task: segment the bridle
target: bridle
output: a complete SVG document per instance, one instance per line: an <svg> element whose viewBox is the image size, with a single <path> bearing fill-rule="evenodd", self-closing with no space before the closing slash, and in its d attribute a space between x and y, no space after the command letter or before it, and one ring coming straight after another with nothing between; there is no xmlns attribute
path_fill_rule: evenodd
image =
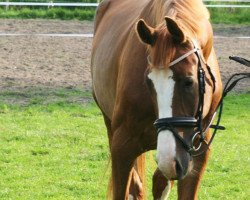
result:
<svg viewBox="0 0 250 200"><path fill-rule="evenodd" d="M175 117L163 118L157 119L154 123L155 128L156 127L158 135L161 131L166 130L168 130L172 132L175 137L183 146L186 150L188 152L191 154L199 150L201 147L205 139L205 135L209 126L204 130L202 121L203 117L204 98L205 90L205 72L203 68L202 67L201 61L200 50L196 44L197 43L193 42L195 48L175 60L170 63L169 66L170 67L178 63L183 60L187 57L194 53L197 56L198 60L198 68L197 72L198 82L198 89L199 99L197 111L195 117ZM179 135L177 129L176 131L176 127L189 128L195 128L195 132L192 135L191 144L189 144ZM195 143L197 139L195 138L199 138L199 144L195 146Z"/></svg>
<svg viewBox="0 0 250 200"><path fill-rule="evenodd" d="M221 118L223 106L223 100L229 91L231 91L238 82L239 81L245 78L250 78L250 73L241 73L233 75L228 81L224 88L223 93L218 105L207 126L203 128L203 109L204 105L205 85L206 84L205 79L205 72L202 66L201 62L203 62L207 68L207 70L215 86L215 79L209 67L206 62L202 59L199 48L195 41L192 41L194 45L194 49L176 59L169 64L169 67L174 65L178 63L187 57L194 53L198 59L198 71L197 69L198 85L199 99L197 111L195 117L176 117L162 118L158 119L153 123L156 129L158 134L164 130L168 130L172 132L174 136L182 145L188 153L194 157L202 154L208 150L216 134L217 130L225 130L225 127L219 125ZM193 128L195 129L193 133L191 138L191 142L187 142L181 137L176 129L177 127L186 128ZM208 142L205 139L208 131L210 127L214 129L212 136ZM219 110L219 113L216 125L211 125L214 119L218 110ZM207 146L200 153L199 151L203 144ZM230 84L234 77L238 76L242 76L235 80Z"/></svg>

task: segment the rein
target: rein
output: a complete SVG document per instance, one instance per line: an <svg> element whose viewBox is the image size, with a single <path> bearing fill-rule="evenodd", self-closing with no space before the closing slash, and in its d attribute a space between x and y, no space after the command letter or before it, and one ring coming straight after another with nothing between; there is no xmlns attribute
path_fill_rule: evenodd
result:
<svg viewBox="0 0 250 200"><path fill-rule="evenodd" d="M198 108L195 117L178 117L162 118L158 119L153 123L156 129L158 134L163 130L167 130L171 131L177 140L181 143L188 153L189 153L194 157L200 156L208 150L218 130L225 130L225 127L219 125L221 120L223 108L223 101L226 96L237 84L241 80L246 78L250 78L250 73L238 73L231 76L227 82L225 86L223 91L222 96L216 109L209 123L205 129L203 127L203 122L202 124L203 116L202 117L204 103L205 85L205 72L201 64L201 60L205 64L212 79L215 83L215 80L212 74L209 66L205 63L200 54L200 50L194 41L193 42L195 48L170 63L169 66L172 66L176 64L192 54L195 53L198 59L198 73L199 95L199 99ZM175 128L177 127L192 128L196 128L192 136L191 145L189 144L179 135L177 130ZM236 57L230 57L230 59L234 60L243 64L250 67L250 61L242 58ZM214 130L213 134L208 142L204 139L209 128L213 128ZM212 123L216 115L217 111L219 112L216 124L212 126ZM197 153L203 145L201 144L206 144L206 148L201 152ZM197 139L199 141L198 145L194 145L197 143ZM236 76L237 78L233 80Z"/></svg>
<svg viewBox="0 0 250 200"><path fill-rule="evenodd" d="M215 125L209 125L211 126L209 127L214 129L214 131L210 140L206 145L207 145L207 148L202 152L196 155L197 156L201 155L202 154L209 149L209 147L211 144L216 134L217 130L226 130L224 126L223 129L220 128L223 126L219 126L221 119L222 116L224 99L227 95L237 84L240 81L247 78L250 78L250 73L236 73L231 76L226 83L224 88L223 91L222 96L214 114L215 115L217 111L219 112L217 121ZM230 56L229 59L240 63L248 67L250 67L250 61L246 60L246 59L235 56Z"/></svg>

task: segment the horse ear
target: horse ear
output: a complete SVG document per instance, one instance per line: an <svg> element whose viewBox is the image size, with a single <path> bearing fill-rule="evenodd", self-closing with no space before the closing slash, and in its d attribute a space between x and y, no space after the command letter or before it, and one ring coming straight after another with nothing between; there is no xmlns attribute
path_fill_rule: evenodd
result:
<svg viewBox="0 0 250 200"><path fill-rule="evenodd" d="M136 29L140 39L141 39L141 41L152 46L153 46L156 40L156 34L154 29L148 25L146 23L143 19L140 19L137 24Z"/></svg>
<svg viewBox="0 0 250 200"><path fill-rule="evenodd" d="M165 17L167 28L170 34L172 35L175 42L180 44L186 41L185 36L183 32L176 22L176 21L169 17Z"/></svg>

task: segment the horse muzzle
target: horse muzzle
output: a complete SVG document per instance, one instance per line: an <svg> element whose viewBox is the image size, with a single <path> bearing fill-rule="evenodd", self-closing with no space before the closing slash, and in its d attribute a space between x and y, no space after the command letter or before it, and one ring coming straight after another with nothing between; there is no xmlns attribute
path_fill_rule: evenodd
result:
<svg viewBox="0 0 250 200"><path fill-rule="evenodd" d="M171 131L167 130L163 130L159 133L158 137L157 146L157 161L159 170L163 173L166 178L170 180L174 180L178 179L179 180L184 178L190 170L192 165L192 158L190 154L183 148L182 147L176 139Z"/></svg>

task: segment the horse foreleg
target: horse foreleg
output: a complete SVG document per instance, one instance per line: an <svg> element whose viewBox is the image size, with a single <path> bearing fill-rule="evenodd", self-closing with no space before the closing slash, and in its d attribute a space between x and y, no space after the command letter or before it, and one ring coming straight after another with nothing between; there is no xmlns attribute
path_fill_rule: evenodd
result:
<svg viewBox="0 0 250 200"><path fill-rule="evenodd" d="M121 129L117 131L116 131L113 136L111 149L112 165L113 198L113 200L124 200L129 198L129 189L128 184L131 173L132 167L134 166L134 162L136 158L140 153L138 142L134 141L133 140L133 139L128 137L128 134L124 134L124 133Z"/></svg>
<svg viewBox="0 0 250 200"><path fill-rule="evenodd" d="M205 169L208 159L210 153L209 149L207 152L200 156L196 158L194 158L194 165L193 169L187 177L186 177L182 180L178 181L178 199L181 200L195 200L197 199L197 195L198 189L200 185L201 179Z"/></svg>
<svg viewBox="0 0 250 200"><path fill-rule="evenodd" d="M168 197L172 187L173 183L173 180L172 182L167 179L166 178L159 169L157 169L154 174L153 179L153 194L154 200L166 200Z"/></svg>

